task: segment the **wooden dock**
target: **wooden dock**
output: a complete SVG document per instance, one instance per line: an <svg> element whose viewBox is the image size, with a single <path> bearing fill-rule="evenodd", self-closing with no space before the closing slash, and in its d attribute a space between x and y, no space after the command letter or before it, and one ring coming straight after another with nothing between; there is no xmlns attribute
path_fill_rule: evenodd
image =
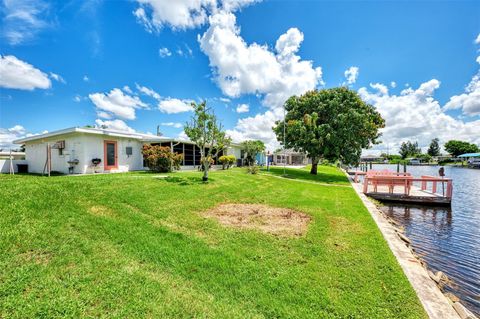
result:
<svg viewBox="0 0 480 319"><path fill-rule="evenodd" d="M382 201L429 205L450 206L453 192L453 186L451 178L444 178L436 176L423 176L416 178L407 173L399 173L388 171L371 171L367 172L356 173L354 178L355 182L359 182L359 177L363 176L363 193L372 198Z"/></svg>

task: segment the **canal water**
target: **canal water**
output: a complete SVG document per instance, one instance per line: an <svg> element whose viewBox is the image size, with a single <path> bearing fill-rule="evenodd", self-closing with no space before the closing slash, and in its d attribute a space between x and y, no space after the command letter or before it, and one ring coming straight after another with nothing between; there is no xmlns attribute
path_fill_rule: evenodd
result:
<svg viewBox="0 0 480 319"><path fill-rule="evenodd" d="M381 210L386 214L404 227L406 235L411 239L413 248L433 272L442 271L451 279L451 283L447 284L444 290L457 296L466 307L480 317L480 170L445 166L445 176L453 179L453 196L451 208L392 204L385 202ZM407 166L407 171L414 176L429 175L438 176L439 166ZM373 170L380 170L387 169L396 171L397 165L373 164ZM399 169L403 173L403 165Z"/></svg>

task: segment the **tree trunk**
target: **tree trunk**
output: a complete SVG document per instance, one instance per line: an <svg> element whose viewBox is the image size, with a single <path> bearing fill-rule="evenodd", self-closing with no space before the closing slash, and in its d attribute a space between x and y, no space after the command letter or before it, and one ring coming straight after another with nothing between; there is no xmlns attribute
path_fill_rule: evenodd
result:
<svg viewBox="0 0 480 319"><path fill-rule="evenodd" d="M203 171L204 173L202 179L204 182L208 181L209 162L208 159L206 162L204 159L203 164Z"/></svg>
<svg viewBox="0 0 480 319"><path fill-rule="evenodd" d="M312 166L310 172L310 174L315 175L317 175L317 170L319 159L316 157L312 157Z"/></svg>

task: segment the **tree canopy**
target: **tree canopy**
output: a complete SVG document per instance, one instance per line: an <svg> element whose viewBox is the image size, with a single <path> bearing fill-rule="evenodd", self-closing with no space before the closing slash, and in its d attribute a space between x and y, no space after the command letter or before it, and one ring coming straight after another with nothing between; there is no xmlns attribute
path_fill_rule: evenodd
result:
<svg viewBox="0 0 480 319"><path fill-rule="evenodd" d="M399 154L401 155L402 159L404 159L408 157L413 157L418 155L421 154L421 150L418 146L418 142L412 142L408 141L406 142L402 142L402 143L399 150Z"/></svg>
<svg viewBox="0 0 480 319"><path fill-rule="evenodd" d="M438 138L434 138L431 142L427 151L427 154L431 156L438 156L440 155L440 151L439 140Z"/></svg>
<svg viewBox="0 0 480 319"><path fill-rule="evenodd" d="M264 151L265 151L265 145L262 141L258 140L248 140L241 143L242 148L244 151L244 155L247 165L252 166L255 162L255 158L256 154L260 153Z"/></svg>
<svg viewBox="0 0 480 319"><path fill-rule="evenodd" d="M364 102L356 92L345 87L309 91L301 96L292 96L285 102L286 114L286 143L285 147L294 149L295 151L304 152L312 161L311 173L316 175L318 160L322 158L332 161L340 160L346 164L357 164L363 148L368 148L377 143L380 136L379 129L384 127L384 120L374 107ZM283 144L283 133L284 121L277 121L274 128L278 141Z"/></svg>
<svg viewBox="0 0 480 319"><path fill-rule="evenodd" d="M186 134L192 142L196 143L200 150L201 158L201 167L204 173L203 178L204 182L208 180L208 171L209 171L212 158L216 157L220 151L227 147L232 140L226 135L222 125L218 121L213 111L207 107L205 100L204 102L198 104L192 101L192 107L194 111L191 121L186 124L184 128Z"/></svg>
<svg viewBox="0 0 480 319"><path fill-rule="evenodd" d="M465 141L455 140L449 140L444 146L445 150L450 154L455 157L456 157L462 154L479 152L480 150L478 146L474 144Z"/></svg>

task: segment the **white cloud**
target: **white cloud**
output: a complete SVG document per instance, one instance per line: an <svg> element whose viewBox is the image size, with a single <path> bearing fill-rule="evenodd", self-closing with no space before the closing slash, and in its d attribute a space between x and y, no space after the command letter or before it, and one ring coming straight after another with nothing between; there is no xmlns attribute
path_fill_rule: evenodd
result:
<svg viewBox="0 0 480 319"><path fill-rule="evenodd" d="M169 97L159 101L158 105L158 109L162 112L169 114L187 112L192 110L191 104L191 101L186 100L182 100L175 98L171 98Z"/></svg>
<svg viewBox="0 0 480 319"><path fill-rule="evenodd" d="M139 23L143 25L147 31L151 33L160 31L165 25L173 29L186 29L198 27L206 23L209 14L222 10L230 12L236 11L245 6L258 1L258 0L191 0L137 0L139 7L133 13Z"/></svg>
<svg viewBox="0 0 480 319"><path fill-rule="evenodd" d="M248 117L243 119L239 119L234 129L225 131L231 137L234 142L240 142L251 139L264 141L268 150L272 151L280 147L276 139L276 135L271 128L275 125L275 121L279 118L272 111L268 111L263 114L258 114L252 117Z"/></svg>
<svg viewBox="0 0 480 319"><path fill-rule="evenodd" d="M44 73L30 64L18 59L14 56L0 56L0 87L6 88L26 90L33 90L37 88L42 89L46 89L51 87L51 82L47 74Z"/></svg>
<svg viewBox="0 0 480 319"><path fill-rule="evenodd" d="M124 91L129 94L133 94L133 92L129 86L127 85L126 84L123 88L123 92Z"/></svg>
<svg viewBox="0 0 480 319"><path fill-rule="evenodd" d="M358 77L359 73L359 68L355 66L352 66L344 72L347 84L350 85L355 83Z"/></svg>
<svg viewBox="0 0 480 319"><path fill-rule="evenodd" d="M370 87L376 90L377 90L380 95L384 95L388 94L388 87L385 85L378 83L370 83Z"/></svg>
<svg viewBox="0 0 480 319"><path fill-rule="evenodd" d="M143 103L138 97L125 94L118 88L114 88L108 93L97 93L89 94L89 98L95 105L98 109L102 111L111 113L111 114L121 118L131 120L135 119L135 109L142 108L148 108L147 104Z"/></svg>
<svg viewBox="0 0 480 319"><path fill-rule="evenodd" d="M73 99L73 101L77 102L81 102L82 98L80 95L75 95Z"/></svg>
<svg viewBox="0 0 480 319"><path fill-rule="evenodd" d="M395 81L391 81L393 82L390 82L390 86L393 88L396 88L397 84Z"/></svg>
<svg viewBox="0 0 480 319"><path fill-rule="evenodd" d="M182 123L174 122L168 122L164 123L161 123L161 126L164 126L178 128L182 128L183 126L183 124Z"/></svg>
<svg viewBox="0 0 480 319"><path fill-rule="evenodd" d="M456 109L461 109L464 114L471 116L480 115L480 72L473 76L471 82L466 86L465 93L458 95L452 96L446 104L444 108L445 110Z"/></svg>
<svg viewBox="0 0 480 319"><path fill-rule="evenodd" d="M113 117L114 116L110 113L103 111L97 111L97 117L105 119L112 119Z"/></svg>
<svg viewBox="0 0 480 319"><path fill-rule="evenodd" d="M449 101L444 107L445 110L457 109L461 109L463 114L470 116L480 115L480 70L473 76L470 82L465 89L465 93L458 95L452 96ZM475 41L476 44L480 44L480 33ZM480 65L480 56L476 60Z"/></svg>
<svg viewBox="0 0 480 319"><path fill-rule="evenodd" d="M89 80L89 77L86 75L83 76L83 81L85 82L89 82L90 78Z"/></svg>
<svg viewBox="0 0 480 319"><path fill-rule="evenodd" d="M249 112L249 105L247 104L239 104L236 109L236 112L239 113L244 113Z"/></svg>
<svg viewBox="0 0 480 319"><path fill-rule="evenodd" d="M166 57L168 57L172 55L171 51L169 49L165 47L159 49L159 56L163 58Z"/></svg>
<svg viewBox="0 0 480 319"><path fill-rule="evenodd" d="M189 44L184 43L184 48L178 47L177 48L176 52L179 56L188 58L193 56L193 52L191 48L187 45Z"/></svg>
<svg viewBox="0 0 480 319"><path fill-rule="evenodd" d="M140 7L135 10L134 13L138 22L144 25L145 29L149 32L157 32L165 25L175 29L184 29L198 27L205 23L208 11L215 6L215 0L179 0L175 1L165 0L138 0Z"/></svg>
<svg viewBox="0 0 480 319"><path fill-rule="evenodd" d="M20 125L16 125L10 128L0 128L0 149L16 149L20 146L12 143L15 140L23 137L26 136L26 131L24 127Z"/></svg>
<svg viewBox="0 0 480 319"><path fill-rule="evenodd" d="M222 102L226 103L230 103L232 101L228 98L221 97L218 99Z"/></svg>
<svg viewBox="0 0 480 319"><path fill-rule="evenodd" d="M157 100L160 100L161 98L161 96L156 92L154 90L138 84L136 84L136 86L137 90L148 96L149 96Z"/></svg>
<svg viewBox="0 0 480 319"><path fill-rule="evenodd" d="M50 77L54 79L56 81L61 83L66 84L66 82L63 77L59 75L52 72L50 72Z"/></svg>
<svg viewBox="0 0 480 319"><path fill-rule="evenodd" d="M397 151L401 142L408 140L417 141L424 151L432 139L438 137L442 143L452 139L466 140L475 143L480 143L480 120L468 122L464 122L446 114L443 112L439 102L433 96L435 91L440 85L440 81L433 79L423 83L416 89L409 88L405 89L398 95L391 95L384 89L385 85L376 83L378 84L370 85L378 91L372 93L365 87L359 89L359 94L365 101L374 105L386 121L386 127L382 129L383 135L381 139L384 144L375 146L374 150L385 151L388 144L390 151Z"/></svg>
<svg viewBox="0 0 480 319"><path fill-rule="evenodd" d="M118 119L112 120L102 121L104 120L97 119L95 122L97 127L120 131L124 131L133 133L135 130L127 125L124 121Z"/></svg>
<svg viewBox="0 0 480 319"><path fill-rule="evenodd" d="M270 128L275 121L283 117L282 107L287 98L293 95L300 95L323 84L321 67L313 67L312 61L304 61L297 54L304 37L298 29L292 28L280 36L276 42L274 51L266 45L260 45L256 43L247 44L240 35L240 30L236 24L236 17L232 14L224 11L220 11L209 18L210 25L207 30L199 39L201 49L209 58L210 63L215 75L215 80L224 94L229 97L237 97L243 94L255 94L261 98L263 104L270 109L265 113L239 120L234 130L228 131L233 138L258 138L272 146L278 144L273 133Z"/></svg>
<svg viewBox="0 0 480 319"><path fill-rule="evenodd" d="M50 5L46 2L41 0L4 0L0 8L3 14L3 22L1 34L5 38L10 45L17 45L34 39L37 33L49 26L45 16L48 11Z"/></svg>
<svg viewBox="0 0 480 319"><path fill-rule="evenodd" d="M236 17L230 13L220 12L210 17L210 26L199 40L201 48L209 58L211 67L214 69L216 81L224 94L230 97L237 97L243 94L260 94L264 95L263 103L271 108L281 107L287 98L295 94L300 94L321 84L321 68L313 68L311 61L301 61L299 56L295 54L298 50L303 39L303 35L297 28L291 28L276 41L275 52L270 51L268 47L257 44L247 44L240 35L240 31L236 24Z"/></svg>
<svg viewBox="0 0 480 319"><path fill-rule="evenodd" d="M181 140L185 140L188 141L190 140L188 136L186 135L185 131L182 130L178 135L177 138Z"/></svg>

